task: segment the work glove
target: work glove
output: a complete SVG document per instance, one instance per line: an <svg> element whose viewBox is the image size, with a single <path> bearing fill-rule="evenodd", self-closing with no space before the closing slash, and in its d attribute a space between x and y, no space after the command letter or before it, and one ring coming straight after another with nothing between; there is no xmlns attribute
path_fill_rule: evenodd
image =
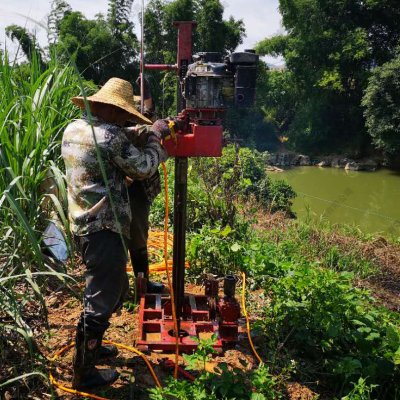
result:
<svg viewBox="0 0 400 400"><path fill-rule="evenodd" d="M151 94L150 87L149 83L145 77L144 78L144 90L143 97L144 95L144 100L147 100L151 98ZM136 83L139 87L140 91L141 89L141 77L139 76L136 81Z"/></svg>
<svg viewBox="0 0 400 400"><path fill-rule="evenodd" d="M165 120L157 120L151 128L150 131L150 135L154 135L155 136L160 140L164 140L171 135L171 127L170 129L169 121Z"/></svg>
<svg viewBox="0 0 400 400"><path fill-rule="evenodd" d="M183 131L185 127L186 122L184 119L176 117L168 117L167 120L171 128L171 121L174 123L173 127L175 131L176 132Z"/></svg>

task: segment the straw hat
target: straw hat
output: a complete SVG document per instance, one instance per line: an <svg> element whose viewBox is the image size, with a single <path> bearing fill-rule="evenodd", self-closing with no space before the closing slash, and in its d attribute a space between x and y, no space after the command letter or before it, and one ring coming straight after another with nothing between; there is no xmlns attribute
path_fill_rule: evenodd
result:
<svg viewBox="0 0 400 400"><path fill-rule="evenodd" d="M115 106L120 108L131 114L129 121L138 123L151 124L153 122L144 116L136 109L132 84L127 81L117 78L111 78L97 93L87 98L89 105L96 102ZM84 97L72 97L72 102L81 108L85 110Z"/></svg>

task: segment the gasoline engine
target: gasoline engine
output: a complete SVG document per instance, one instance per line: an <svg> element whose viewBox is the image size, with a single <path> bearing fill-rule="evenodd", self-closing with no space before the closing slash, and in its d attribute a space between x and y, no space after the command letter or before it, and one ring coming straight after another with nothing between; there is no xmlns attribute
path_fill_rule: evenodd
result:
<svg viewBox="0 0 400 400"><path fill-rule="evenodd" d="M224 110L230 107L236 106L243 107L249 107L253 105L255 98L255 93L257 73L257 67L258 57L252 49L245 52L235 53L225 58L225 62L222 62L222 56L218 53L199 53L192 57L195 62L189 66L185 77L183 81L183 97L186 101L186 108L191 110L212 109Z"/></svg>

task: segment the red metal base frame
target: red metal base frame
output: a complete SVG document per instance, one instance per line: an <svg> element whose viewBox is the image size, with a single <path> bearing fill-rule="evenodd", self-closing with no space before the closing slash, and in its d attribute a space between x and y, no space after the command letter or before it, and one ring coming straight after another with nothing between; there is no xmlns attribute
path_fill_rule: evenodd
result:
<svg viewBox="0 0 400 400"><path fill-rule="evenodd" d="M193 353L199 344L193 338L200 339L205 336L217 335L217 341L213 348L219 353L223 352L225 345L235 345L238 341L238 326L237 322L223 322L213 321L210 319L209 302L209 296L194 295L186 294L185 299L183 317L181 323L181 333L179 345L181 353ZM137 342L137 348L143 352L152 351L156 351L171 352L175 351L176 345L174 333L174 326L172 315L171 301L169 296L165 296L152 294L146 294L141 297L139 332L139 339Z"/></svg>

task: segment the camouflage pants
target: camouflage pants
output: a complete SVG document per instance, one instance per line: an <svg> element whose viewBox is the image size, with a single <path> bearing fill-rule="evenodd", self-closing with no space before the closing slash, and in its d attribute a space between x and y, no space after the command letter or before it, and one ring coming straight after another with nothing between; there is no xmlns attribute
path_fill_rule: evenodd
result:
<svg viewBox="0 0 400 400"><path fill-rule="evenodd" d="M84 274L86 283L85 288L84 307L84 311L81 316L81 321L88 330L99 332L104 332L109 326L109 320L112 314L121 307L125 297L129 288L129 281L126 269L128 259L124 247L123 240L127 243L127 239L110 230L103 230L92 234L75 238L82 255L83 261L86 267Z"/></svg>
<svg viewBox="0 0 400 400"><path fill-rule="evenodd" d="M109 320L111 316L122 304L129 288L129 280L126 272L126 268L128 259L120 235L110 230L104 230L90 235L76 237L76 241L81 253L86 269L84 274L86 282L84 304L84 313L82 313L81 320L85 327L93 331L105 331L109 326ZM148 270L147 249L147 244L149 228L149 219L150 205L143 187L140 182L134 182L129 189L129 193L132 213L131 232L131 239L124 238L126 247L131 255L140 253L141 262L137 269L141 272Z"/></svg>

